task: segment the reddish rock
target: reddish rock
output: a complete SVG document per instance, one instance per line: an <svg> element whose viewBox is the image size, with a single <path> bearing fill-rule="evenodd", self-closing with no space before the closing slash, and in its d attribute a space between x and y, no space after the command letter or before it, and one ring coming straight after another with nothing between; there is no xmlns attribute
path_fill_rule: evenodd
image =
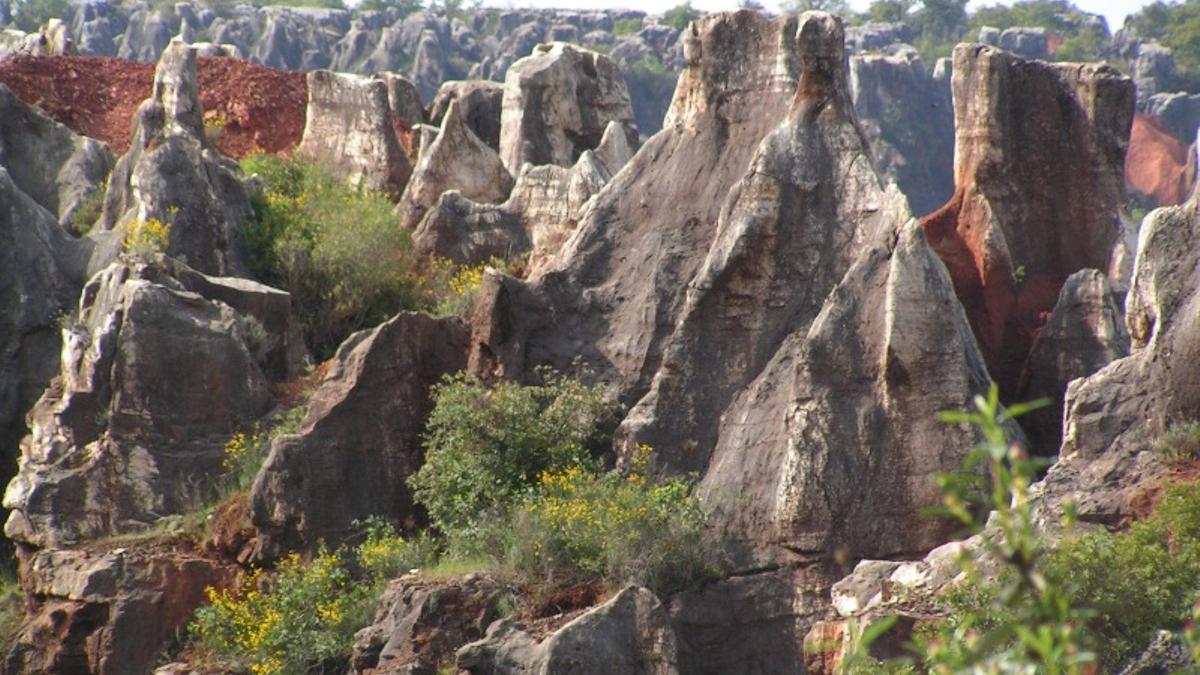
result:
<svg viewBox="0 0 1200 675"><path fill-rule="evenodd" d="M1111 67L1095 64L1054 64L1024 60L1011 53L979 45L961 45L955 48L952 86L956 121L955 174L956 192L948 204L922 221L928 240L948 267L991 371L1006 396L1013 396L1034 340L1068 275L1092 267L1121 280L1121 264L1128 264L1127 236L1121 215L1125 201L1122 172L1134 103L1134 83Z"/></svg>
<svg viewBox="0 0 1200 675"><path fill-rule="evenodd" d="M1180 205L1190 195L1196 179L1195 146L1189 147L1169 132L1161 119L1151 115L1136 114L1133 121L1125 167L1125 181L1134 192L1153 198L1158 206Z"/></svg>

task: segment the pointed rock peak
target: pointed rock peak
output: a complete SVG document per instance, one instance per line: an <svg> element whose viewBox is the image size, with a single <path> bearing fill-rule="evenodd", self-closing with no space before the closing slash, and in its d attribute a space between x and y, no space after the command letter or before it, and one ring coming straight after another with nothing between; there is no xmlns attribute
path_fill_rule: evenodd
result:
<svg viewBox="0 0 1200 675"><path fill-rule="evenodd" d="M163 109L165 130L182 132L203 140L203 110L200 104L196 49L179 39L171 42L163 52L156 69L151 98Z"/></svg>
<svg viewBox="0 0 1200 675"><path fill-rule="evenodd" d="M796 34L796 50L800 61L801 73L793 108L805 121L811 121L831 104L838 111L849 109L848 87L846 82L844 48L844 29L841 19L828 13L811 11L800 16Z"/></svg>
<svg viewBox="0 0 1200 675"><path fill-rule="evenodd" d="M606 127L600 143L594 150L586 152L580 158L581 163L588 154L603 165L610 175L615 175L633 156L636 152L636 146L630 143L624 126L615 121L610 121Z"/></svg>
<svg viewBox="0 0 1200 675"><path fill-rule="evenodd" d="M461 142L481 146L480 151L490 150L466 124L462 114L460 103L456 100L451 102L442 121L439 133L434 143L444 142Z"/></svg>

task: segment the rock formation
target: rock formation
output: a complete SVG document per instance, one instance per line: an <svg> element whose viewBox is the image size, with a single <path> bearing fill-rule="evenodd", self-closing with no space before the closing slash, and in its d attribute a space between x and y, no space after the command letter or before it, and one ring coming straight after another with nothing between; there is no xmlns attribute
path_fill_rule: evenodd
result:
<svg viewBox="0 0 1200 675"><path fill-rule="evenodd" d="M330 72L322 70L308 73L309 97L305 130L297 152L308 159L325 164L352 185L398 197L408 183L412 168L392 123L388 86L383 80Z"/></svg>
<svg viewBox="0 0 1200 675"><path fill-rule="evenodd" d="M419 438L432 405L428 390L444 376L465 367L467 328L458 318L435 319L423 314L403 313L376 328L354 334L342 344L327 375L311 399L298 435L277 437L252 489L253 522L260 529L260 557L271 559L287 550L314 549L321 541L333 546L353 533L354 520L378 515L410 528L423 519L415 509L405 479L418 469L424 456Z"/></svg>
<svg viewBox="0 0 1200 675"><path fill-rule="evenodd" d="M1153 116L1138 114L1134 116L1124 170L1125 181L1134 194L1150 199L1154 206L1168 206L1180 204L1188 198L1196 182L1195 146L1189 148L1186 142L1176 137L1166 129L1163 121Z"/></svg>
<svg viewBox="0 0 1200 675"><path fill-rule="evenodd" d="M177 41L165 50L156 71L151 97L138 109L134 134L129 151L117 162L108 183L102 219L98 224L100 253L90 269L97 271L114 258L130 223L157 220L171 225L167 254L184 260L202 273L221 275L245 275L248 270L242 243L242 228L254 217L237 166L221 157L205 137L199 93L195 49Z"/></svg>
<svg viewBox="0 0 1200 675"><path fill-rule="evenodd" d="M39 551L29 556L22 564L22 580L32 600L29 614L2 666L5 673L23 673L120 675L149 672L160 661L162 648L185 630L194 610L206 602L205 587L228 587L236 577L236 568L165 545L97 551L82 549Z"/></svg>
<svg viewBox="0 0 1200 675"><path fill-rule="evenodd" d="M496 152L487 145L467 126L458 103L454 100L449 106L436 139L427 146L421 146L420 158L412 177L400 198L396 211L402 226L415 229L427 210L433 206L445 190L457 190L463 197L479 202L500 202L507 198L513 186L513 179Z"/></svg>
<svg viewBox="0 0 1200 675"><path fill-rule="evenodd" d="M460 113L466 125L483 141L494 150L499 150L500 124L504 87L499 83L487 81L448 81L440 86L430 106L430 123L440 126L452 103L458 103Z"/></svg>
<svg viewBox="0 0 1200 675"><path fill-rule="evenodd" d="M165 516L183 513L198 506L222 470L223 448L231 436L271 409L272 401L267 382L249 349L245 323L230 306L189 291L158 264L118 262L94 277L83 290L76 319L65 328L60 372L29 415L31 433L22 444L21 468L4 494L4 506L13 510L5 527L7 537L37 547L57 546L145 528Z"/></svg>
<svg viewBox="0 0 1200 675"><path fill-rule="evenodd" d="M1034 338L1054 304L1063 283L1070 274L1087 267L1103 271L1121 288L1127 278L1133 244L1123 222L1124 196L1122 173L1133 108L1133 83L1114 69L1100 65L1059 64L1025 61L1009 53L984 46L960 45L954 50L953 87L956 124L955 171L956 192L948 204L922 221L928 240L946 263L992 373L1006 397L1014 395Z"/></svg>
<svg viewBox="0 0 1200 675"><path fill-rule="evenodd" d="M419 93L413 83L405 77L395 73L385 72L376 75L377 79L381 79L386 84L388 95L388 104L391 114L406 127L410 128L425 121L425 116Z"/></svg>
<svg viewBox="0 0 1200 675"><path fill-rule="evenodd" d="M626 587L607 602L587 612L541 641L507 620L500 620L490 626L484 639L464 646L458 653L457 669L476 675L495 673L557 673L568 672L592 675L672 675L681 672L677 660L676 638L665 609L653 593L644 588Z"/></svg>
<svg viewBox="0 0 1200 675"><path fill-rule="evenodd" d="M615 64L605 56L562 43L536 47L533 54L514 63L506 75L501 118L500 155L508 169L516 174L525 163L570 166L583 152L598 145L609 121L623 123L630 145L637 143L637 133L625 80Z"/></svg>

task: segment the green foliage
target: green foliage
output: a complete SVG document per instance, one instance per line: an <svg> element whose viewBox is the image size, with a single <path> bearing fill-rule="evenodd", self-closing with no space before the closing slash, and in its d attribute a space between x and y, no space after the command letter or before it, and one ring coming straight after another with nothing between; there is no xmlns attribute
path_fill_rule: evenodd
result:
<svg viewBox="0 0 1200 675"><path fill-rule="evenodd" d="M811 10L819 10L842 16L852 15L849 4L846 0L783 0L780 5L781 12L795 14Z"/></svg>
<svg viewBox="0 0 1200 675"><path fill-rule="evenodd" d="M70 222L71 230L77 235L82 236L88 234L96 222L102 216L106 187L105 183L93 189L79 204L75 211L71 216Z"/></svg>
<svg viewBox="0 0 1200 675"><path fill-rule="evenodd" d="M490 388L469 373L448 377L431 392L435 405L427 423L425 436L426 462L409 480L417 502L426 508L434 526L451 537L470 535L482 517L504 509L536 482L542 472L560 470L576 464L587 463L608 438L606 432L613 410L600 386L590 387L547 370L540 371L544 384L528 386L503 381Z"/></svg>
<svg viewBox="0 0 1200 675"><path fill-rule="evenodd" d="M15 570L4 564L0 569L0 651L7 654L10 650L16 637L23 614L24 593L19 586Z"/></svg>
<svg viewBox="0 0 1200 675"><path fill-rule="evenodd" d="M401 576L415 569L424 568L437 562L439 552L437 543L426 532L406 540L398 534L393 526L384 519L377 516L373 516L355 524L364 535L364 540L355 550L356 561L367 578L377 583L383 583L390 579Z"/></svg>
<svg viewBox="0 0 1200 675"><path fill-rule="evenodd" d="M662 14L662 22L674 28L678 31L684 31L691 22L701 17L703 13L693 8L690 1L672 7Z"/></svg>
<svg viewBox="0 0 1200 675"><path fill-rule="evenodd" d="M872 21L899 22L908 20L910 13L916 4L916 0L875 0L868 8L865 14L865 18Z"/></svg>
<svg viewBox="0 0 1200 675"><path fill-rule="evenodd" d="M256 273L265 281L291 291L309 344L319 358L327 358L349 333L380 323L401 310L416 306L410 233L396 224L391 204L384 195L351 189L322 166L271 156L256 156L242 160L244 172L260 176L265 188L253 201L258 222L247 230L247 243Z"/></svg>
<svg viewBox="0 0 1200 675"><path fill-rule="evenodd" d="M619 19L614 22L612 31L615 36L622 36L633 35L640 31L643 27L644 22L642 18L638 17L628 17L630 18Z"/></svg>
<svg viewBox="0 0 1200 675"><path fill-rule="evenodd" d="M198 609L189 628L194 643L200 647L244 664L255 675L277 675L321 671L327 666L343 662L350 655L354 633L369 621L377 589L371 585L355 583L339 554L323 550L309 563L305 563L295 554L283 560L270 578L259 571L249 574L237 588L221 590L211 587L205 590L211 605Z"/></svg>
<svg viewBox="0 0 1200 675"><path fill-rule="evenodd" d="M995 5L981 8L971 15L969 25L969 34L976 34L982 26L991 26L1002 30L1014 27L1040 27L1063 36L1064 40L1051 57L1059 61L1094 61L1102 58L1107 47L1106 36L1087 30L1081 30L1087 19L1087 14L1068 0L1025 0L1011 5Z"/></svg>
<svg viewBox="0 0 1200 675"><path fill-rule="evenodd" d="M390 9L395 9L402 16L406 16L421 9L422 5L421 0L363 0L355 9L360 12L367 11L386 11Z"/></svg>
<svg viewBox="0 0 1200 675"><path fill-rule="evenodd" d="M718 569L712 549L704 534L706 516L686 479L653 482L645 473L650 449L642 445L634 468L627 476L614 471L601 474L588 465L574 465L560 471L545 471L539 478L537 488L519 503L501 537L504 565L518 573L525 586L542 589L601 579L614 587L634 582L661 593L674 592L716 577Z"/></svg>
<svg viewBox="0 0 1200 675"><path fill-rule="evenodd" d="M12 6L16 27L26 32L34 32L38 30L51 18L62 18L68 7L68 0L17 0Z"/></svg>
<svg viewBox="0 0 1200 675"><path fill-rule="evenodd" d="M1176 422L1169 424L1166 430L1150 442L1150 449L1166 463L1171 464L1183 464L1195 462L1200 456L1200 420L1189 420Z"/></svg>
<svg viewBox="0 0 1200 675"><path fill-rule="evenodd" d="M1133 16L1132 24L1138 35L1145 40L1155 40L1172 49L1177 68L1186 77L1195 79L1200 78L1200 0L1167 3L1160 0L1142 8L1140 12Z"/></svg>
<svg viewBox="0 0 1200 675"><path fill-rule="evenodd" d="M281 416L267 423L256 423L248 433L238 433L233 435L224 447L223 467L226 471L228 491L233 492L250 487L269 451L271 443L276 436L297 433L305 415L305 406L299 405L289 410Z"/></svg>
<svg viewBox="0 0 1200 675"><path fill-rule="evenodd" d="M172 224L156 219L143 220L139 219L129 223L122 244L124 252L142 260L149 260L168 249Z"/></svg>

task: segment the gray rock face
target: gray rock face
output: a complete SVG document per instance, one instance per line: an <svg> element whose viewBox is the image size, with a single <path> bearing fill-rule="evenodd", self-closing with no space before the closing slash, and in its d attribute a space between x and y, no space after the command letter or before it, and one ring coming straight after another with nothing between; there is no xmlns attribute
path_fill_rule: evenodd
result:
<svg viewBox="0 0 1200 675"><path fill-rule="evenodd" d="M904 23L894 22L868 22L859 26L847 27L846 32L846 47L853 54L862 52L883 51L899 43L904 44L911 44L914 36L910 27Z"/></svg>
<svg viewBox="0 0 1200 675"><path fill-rule="evenodd" d="M58 56L75 53L75 46L68 31L68 27L61 19L52 18L36 32L28 33L12 28L0 29L0 59L11 55Z"/></svg>
<svg viewBox="0 0 1200 675"><path fill-rule="evenodd" d="M312 160L326 164L350 184L387 193L395 198L403 192L412 172L412 167L399 141L392 123L387 84L382 80L325 71L312 71L307 76L309 96L305 130L296 152Z"/></svg>
<svg viewBox="0 0 1200 675"><path fill-rule="evenodd" d="M104 145L94 140L77 135L51 119L39 110L22 102L5 85L0 85L0 165L7 169L11 179L19 189L56 217L61 224L67 225L81 203L103 184L113 166L114 158Z"/></svg>
<svg viewBox="0 0 1200 675"><path fill-rule="evenodd" d="M222 587L232 584L238 572L235 566L221 564L190 554L164 547L121 549L109 551L67 550L38 551L21 562L21 579L32 600L25 620L3 664L4 672L61 675L84 672L99 675L121 675L150 672L160 660L162 652L186 627L195 609L207 602L204 591L207 586Z"/></svg>
<svg viewBox="0 0 1200 675"><path fill-rule="evenodd" d="M1161 92L1175 91L1176 77L1174 58L1170 49L1154 42L1139 45L1133 66L1134 72L1133 76L1137 86L1138 103L1143 105L1152 96Z"/></svg>
<svg viewBox="0 0 1200 675"><path fill-rule="evenodd" d="M95 272L114 258L127 227L134 221L158 220L171 225L166 253L207 274L245 276L248 269L242 242L242 228L254 217L237 165L223 158L205 138L199 96L195 49L176 41L165 52L156 70L151 98L138 109L135 129L129 151L118 161L109 180L103 215L97 229L104 233L99 238L99 252L91 268Z"/></svg>
<svg viewBox="0 0 1200 675"><path fill-rule="evenodd" d="M1045 396L1055 403L1022 419L1021 424L1029 435L1034 448L1056 449L1062 437L1062 398L1072 380L1089 376L1111 362L1129 354L1129 337L1124 325L1123 298L1115 291L1105 275L1097 270L1087 269L1072 274L1063 285L1056 304L1035 340L1022 377L1020 400L1034 400Z"/></svg>
<svg viewBox="0 0 1200 675"><path fill-rule="evenodd" d="M954 118L949 85L933 79L915 51L904 50L892 55L872 53L851 56L849 62L849 79L852 101L876 168L880 175L895 182L908 199L911 210L918 215L930 214L944 204L954 192Z"/></svg>
<svg viewBox="0 0 1200 675"><path fill-rule="evenodd" d="M456 190L465 197L477 202L500 202L507 198L513 186L513 179L496 152L486 144L467 126L458 104L456 100L449 105L436 139L427 146L422 146L418 164L396 207L400 223L407 228L415 228L427 210L435 204L442 193L448 190Z"/></svg>
<svg viewBox="0 0 1200 675"><path fill-rule="evenodd" d="M978 42L1012 52L1025 58L1034 59L1047 59L1049 54L1046 30L1040 27L1015 27L1002 30L990 27L984 27L979 30Z"/></svg>
<svg viewBox="0 0 1200 675"><path fill-rule="evenodd" d="M1192 141L1195 137L1200 124L1200 94L1162 93L1149 96L1146 100L1146 112L1160 118L1169 131L1178 139L1186 143Z"/></svg>
<svg viewBox="0 0 1200 675"><path fill-rule="evenodd" d="M637 142L637 132L626 83L616 65L605 56L562 43L540 46L529 56L514 63L505 78L500 140L500 155L508 169L515 173L526 163L568 166L574 163L583 151L597 146L609 121L616 121L624 125L631 146Z"/></svg>
<svg viewBox="0 0 1200 675"><path fill-rule="evenodd" d="M420 97L415 85L408 79L398 74L385 72L376 75L377 79L381 79L387 87L388 99L388 104L391 114L402 123L410 128L425 121L425 116Z"/></svg>
<svg viewBox="0 0 1200 675"><path fill-rule="evenodd" d="M430 106L430 124L440 126L451 104L457 101L460 113L466 125L483 141L494 150L499 150L500 124L504 87L500 83L485 81L452 81L441 84Z"/></svg>
<svg viewBox="0 0 1200 675"><path fill-rule="evenodd" d="M353 533L352 521L376 514L409 527L419 522L405 479L419 467L423 458L420 435L432 406L428 390L444 375L465 367L467 328L458 318L435 319L423 314L403 313L376 328L354 334L337 350L331 370L311 399L299 435L277 437L252 489L253 523L261 530L259 557L272 558L286 550L313 549L322 541L334 546Z"/></svg>
<svg viewBox="0 0 1200 675"><path fill-rule="evenodd" d="M522 673L555 673L566 672L599 675L671 675L682 672L679 668L675 635L663 606L651 591L639 587L627 587L607 602L587 612L540 642L506 619L492 624L483 640L466 645L458 651L457 668L475 675L498 675Z"/></svg>
<svg viewBox="0 0 1200 675"><path fill-rule="evenodd" d="M1200 244L1200 191L1185 204L1153 211L1141 226L1131 288L1125 303L1125 319L1131 340L1131 355L1113 362L1086 379L1073 381L1068 387L1065 404L1064 435L1059 462L1052 467L1043 483L1044 500L1050 513L1066 499L1074 499L1082 520L1111 524L1119 523L1131 514L1131 503L1137 498L1140 486L1157 484L1165 470L1159 458L1147 449L1149 441L1172 421L1193 418L1200 403L1200 267L1195 264L1195 252Z"/></svg>
<svg viewBox="0 0 1200 675"><path fill-rule="evenodd" d="M60 372L29 415L31 434L23 441L19 472L5 491L4 506L13 510L4 529L8 537L38 547L57 546L107 535L138 530L165 516L185 512L199 504L212 480L222 472L223 448L230 436L270 409L272 402L266 380L247 349L245 334L237 313L228 306L186 290L157 265L121 263L112 265L87 283L79 303L78 320L65 330Z"/></svg>

